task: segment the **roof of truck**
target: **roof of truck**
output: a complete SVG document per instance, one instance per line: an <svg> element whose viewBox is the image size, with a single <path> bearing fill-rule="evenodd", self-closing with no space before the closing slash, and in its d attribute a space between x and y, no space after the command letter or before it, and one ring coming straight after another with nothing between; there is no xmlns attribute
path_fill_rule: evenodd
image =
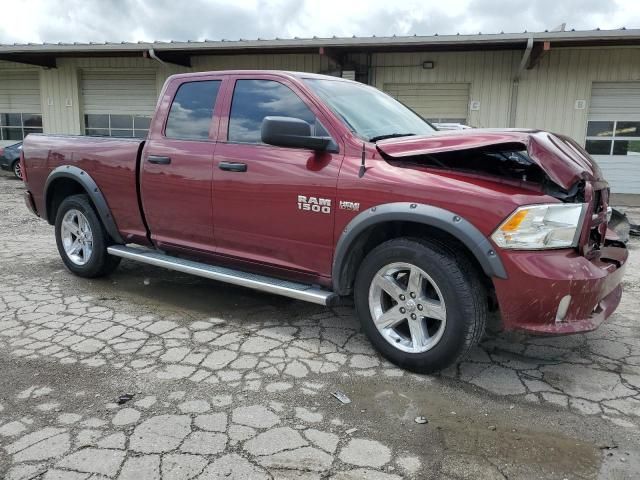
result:
<svg viewBox="0 0 640 480"><path fill-rule="evenodd" d="M355 83L362 84L349 79L328 75L314 73L280 70L220 70L216 71L204 71L181 73L172 75L173 78L179 78L205 76L208 74L223 75L262 75L269 74L297 78L304 78L327 79Z"/></svg>

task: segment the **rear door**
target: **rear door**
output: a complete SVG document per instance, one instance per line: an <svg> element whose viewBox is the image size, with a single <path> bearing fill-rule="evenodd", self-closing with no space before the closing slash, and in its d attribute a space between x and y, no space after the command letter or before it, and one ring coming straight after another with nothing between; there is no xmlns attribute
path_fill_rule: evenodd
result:
<svg viewBox="0 0 640 480"><path fill-rule="evenodd" d="M330 135L337 141L337 136L316 106L295 83L285 78L266 74L262 75L238 75L230 78L228 112L220 127L220 140L216 148L214 164L214 220L216 227L215 238L218 252L225 255L315 276L329 276L331 268L334 213L336 206L336 185L342 154L324 152L318 153L307 149L279 147L263 144L260 138L261 123L265 116L283 116L303 119L311 124L317 135Z"/></svg>
<svg viewBox="0 0 640 480"><path fill-rule="evenodd" d="M151 129L151 134L142 155L141 191L145 216L153 240L159 248L180 247L213 253L212 188L213 157L219 117L214 114L216 103L222 82L222 77L207 76L202 78L190 77L188 81L171 83L163 98Z"/></svg>

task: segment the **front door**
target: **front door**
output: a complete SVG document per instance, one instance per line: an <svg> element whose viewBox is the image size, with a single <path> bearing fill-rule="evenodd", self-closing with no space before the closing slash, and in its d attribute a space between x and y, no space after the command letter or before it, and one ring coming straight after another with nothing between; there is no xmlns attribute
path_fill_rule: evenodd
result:
<svg viewBox="0 0 640 480"><path fill-rule="evenodd" d="M178 85L161 134L157 133L148 140L142 155L141 180L141 194L144 211L152 239L159 248L179 247L213 253L212 184L213 158L217 126L212 121L215 103L221 86L221 79L206 79L208 80L190 81Z"/></svg>
<svg viewBox="0 0 640 480"><path fill-rule="evenodd" d="M254 76L238 75L232 79L233 89L230 101L228 118L221 121L220 140L216 148L214 163L214 222L216 226L215 239L218 253L266 265L298 271L303 274L328 277L331 269L333 238L334 213L336 206L336 185L342 155L297 148L276 147L262 143L260 133L262 120L267 116L282 116L302 119L311 124L317 135L332 135L324 126L321 114L293 83L266 74Z"/></svg>

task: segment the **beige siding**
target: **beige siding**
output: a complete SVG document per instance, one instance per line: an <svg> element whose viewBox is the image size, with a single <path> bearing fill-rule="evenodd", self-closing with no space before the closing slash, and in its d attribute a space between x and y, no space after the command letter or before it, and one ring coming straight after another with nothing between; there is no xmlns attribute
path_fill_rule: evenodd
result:
<svg viewBox="0 0 640 480"><path fill-rule="evenodd" d="M41 113L41 104L39 88L39 78L38 71L27 69L23 70L16 69L4 72L0 79L0 113Z"/></svg>
<svg viewBox="0 0 640 480"><path fill-rule="evenodd" d="M382 53L372 55L372 82L378 89L384 89L384 84L415 83L470 83L470 101L480 101L480 109L468 112L469 125L476 127L507 127L513 74L520 60L521 52L511 51L500 51L498 52L458 52ZM435 62L435 69L423 69L422 64L426 60Z"/></svg>
<svg viewBox="0 0 640 480"><path fill-rule="evenodd" d="M537 68L523 72L519 85L516 118L516 127L540 128L570 135L582 143L584 139L592 83L604 81L631 81L640 79L640 47L584 48L553 49L543 56ZM470 84L470 100L480 101L480 110L469 112L469 124L476 127L504 127L508 125L513 80L523 51L499 51L495 52L454 52L384 53L372 55L372 79L375 86L383 90L385 84L402 83L433 83L462 82ZM422 69L422 63L428 60L435 62L435 69ZM586 109L575 109L575 100L586 100Z"/></svg>
<svg viewBox="0 0 640 480"><path fill-rule="evenodd" d="M8 61L0 60L0 72L15 70L26 70L39 71L41 67L31 66L27 65Z"/></svg>
<svg viewBox="0 0 640 480"><path fill-rule="evenodd" d="M160 65L157 75L158 79L158 93L162 90L164 83L169 76L174 74L190 72L213 71L232 69L246 70L251 69L273 69L295 71L318 72L328 70L328 63L326 58L313 54L287 54L285 55L249 55L235 56L231 55L211 56L193 56L191 60L192 66L191 68L168 64Z"/></svg>
<svg viewBox="0 0 640 480"><path fill-rule="evenodd" d="M83 114L123 113L153 115L158 95L157 88L156 71L151 69L83 69L81 77L81 96L83 104Z"/></svg>
<svg viewBox="0 0 640 480"><path fill-rule="evenodd" d="M517 126L548 129L574 137L580 144L584 142L591 90L593 82L627 81L640 80L640 47L618 48L580 48L551 50L541 61L537 68L525 71L520 84L516 122ZM575 100L585 100L587 104L585 109L575 109Z"/></svg>
<svg viewBox="0 0 640 480"><path fill-rule="evenodd" d="M82 129L82 115L83 109L80 85L82 73L95 71L116 72L128 71L133 72L154 70L156 76L154 96L158 96L166 80L170 75L193 71L205 71L231 69L281 69L295 71L321 72L329 69L329 63L326 58L316 54L285 54L287 55L199 56L192 57L193 68L182 67L168 63L162 64L154 60L141 57L126 57L58 59L58 69L47 69L10 62L0 61L0 75L4 72L13 75L17 72L31 72L36 75L34 85L39 87L41 96L40 105L37 111L42 110L45 133L57 133L80 134Z"/></svg>
<svg viewBox="0 0 640 480"><path fill-rule="evenodd" d="M184 67L172 64L165 63L159 66L157 72L157 77L156 79L158 96L162 91L162 89L167 78L172 75L182 73L186 73L194 70L192 68Z"/></svg>
<svg viewBox="0 0 640 480"><path fill-rule="evenodd" d="M640 120L640 81L635 82L593 82L591 90L591 96L589 108L589 120L636 121Z"/></svg>
<svg viewBox="0 0 640 480"><path fill-rule="evenodd" d="M385 83L383 90L409 107L424 118L437 122L452 120L460 121L468 119L469 105L469 83L403 83L399 84Z"/></svg>
<svg viewBox="0 0 640 480"><path fill-rule="evenodd" d="M542 128L568 134L583 143L592 82L640 81L640 47L585 48L555 49L550 50L535 69L524 71L519 85L516 126ZM328 59L317 54L258 54L250 55L192 56L192 69L163 63L142 57L58 59L58 68L51 70L0 61L0 72L27 71L37 72L40 76L41 104L45 131L51 133L80 133L82 107L79 82L84 70L154 70L156 77L154 96L158 95L166 78L173 73L230 69L282 69L296 71L323 72L335 69ZM372 65L370 76L373 84L382 90L386 84L425 83L468 83L470 100L480 102L480 109L469 112L469 124L478 127L508 127L513 75L517 69L523 51L487 51L483 52L447 52L379 53L371 55ZM575 100L584 100L588 103L583 111L575 109ZM422 63L428 60L435 62L435 69L422 69ZM358 55L359 60L365 60L366 56Z"/></svg>
<svg viewBox="0 0 640 480"><path fill-rule="evenodd" d="M59 59L57 64L70 64L80 70L109 70L113 69L114 71L123 70L129 70L134 71L139 69L152 70L157 71L157 77L162 80L157 81L157 94L160 90L165 78L162 73L166 66L173 67L169 64L161 64L157 61L140 56L138 57L120 57L98 58Z"/></svg>
<svg viewBox="0 0 640 480"><path fill-rule="evenodd" d="M80 134L81 130L80 115L80 107L78 69L71 62L60 62L57 69L42 69L40 73L40 84L42 103L44 132L55 134Z"/></svg>
<svg viewBox="0 0 640 480"><path fill-rule="evenodd" d="M282 55L268 54L261 55L251 55L233 56L229 55L215 56L200 56L192 57L192 61L193 71L207 71L233 69L254 69L298 71L318 73L329 69L329 64L326 57L322 57L318 54L286 54Z"/></svg>

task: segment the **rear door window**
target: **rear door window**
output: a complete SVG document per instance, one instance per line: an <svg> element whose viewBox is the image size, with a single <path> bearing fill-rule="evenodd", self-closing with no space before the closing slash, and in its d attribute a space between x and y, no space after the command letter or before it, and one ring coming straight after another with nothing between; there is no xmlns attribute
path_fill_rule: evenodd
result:
<svg viewBox="0 0 640 480"><path fill-rule="evenodd" d="M175 139L208 140L215 103L221 84L220 80L201 81L184 83L178 88L169 113L165 130L165 137Z"/></svg>
<svg viewBox="0 0 640 480"><path fill-rule="evenodd" d="M228 141L242 143L261 143L261 125L264 118L268 116L276 116L291 117L304 120L312 126L312 135L328 136L327 132L317 120L314 114L298 95L289 88L281 83L271 80L237 80L234 89L230 114L228 133Z"/></svg>

